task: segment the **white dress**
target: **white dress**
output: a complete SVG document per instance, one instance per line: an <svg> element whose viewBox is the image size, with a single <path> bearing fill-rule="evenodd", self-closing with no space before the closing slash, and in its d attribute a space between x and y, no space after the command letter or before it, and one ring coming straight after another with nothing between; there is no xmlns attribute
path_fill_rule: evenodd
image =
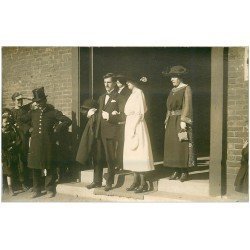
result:
<svg viewBox="0 0 250 250"><path fill-rule="evenodd" d="M141 172L154 170L153 158L150 140L148 131L146 123L143 115L147 112L147 108L144 95L142 90L134 87L131 94L126 103L124 111L126 115L125 131L124 146L124 152L123 157L124 169L136 172Z"/></svg>

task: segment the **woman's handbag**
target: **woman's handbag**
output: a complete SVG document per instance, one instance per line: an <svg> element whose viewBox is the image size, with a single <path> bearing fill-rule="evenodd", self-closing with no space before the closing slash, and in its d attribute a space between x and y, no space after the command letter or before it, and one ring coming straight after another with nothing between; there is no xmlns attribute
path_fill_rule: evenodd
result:
<svg viewBox="0 0 250 250"><path fill-rule="evenodd" d="M188 141L189 140L188 136L188 132L186 130L182 130L178 133L178 137L180 142L184 141Z"/></svg>
<svg viewBox="0 0 250 250"><path fill-rule="evenodd" d="M139 143L139 139L137 134L134 134L130 139L130 147L132 151L136 150L138 147Z"/></svg>

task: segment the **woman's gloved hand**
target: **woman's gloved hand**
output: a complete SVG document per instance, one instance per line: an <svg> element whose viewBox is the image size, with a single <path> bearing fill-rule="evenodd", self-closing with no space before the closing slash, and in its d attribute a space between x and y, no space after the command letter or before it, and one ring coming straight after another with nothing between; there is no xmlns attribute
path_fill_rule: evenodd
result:
<svg viewBox="0 0 250 250"><path fill-rule="evenodd" d="M181 129L185 130L186 128L186 123L182 121L180 124Z"/></svg>

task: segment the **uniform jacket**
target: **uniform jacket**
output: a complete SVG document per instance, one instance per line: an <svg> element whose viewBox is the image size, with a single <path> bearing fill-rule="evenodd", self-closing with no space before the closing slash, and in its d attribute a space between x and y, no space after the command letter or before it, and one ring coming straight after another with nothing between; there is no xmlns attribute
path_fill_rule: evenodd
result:
<svg viewBox="0 0 250 250"><path fill-rule="evenodd" d="M63 113L56 109L51 105L47 104L44 110L38 109L30 111L27 115L23 116L21 120L25 122L30 121L33 128L31 136L31 140L29 153L28 160L28 167L35 169L49 169L55 166L55 138L54 131L59 132L63 130L68 128L72 123L70 119L62 114Z"/></svg>

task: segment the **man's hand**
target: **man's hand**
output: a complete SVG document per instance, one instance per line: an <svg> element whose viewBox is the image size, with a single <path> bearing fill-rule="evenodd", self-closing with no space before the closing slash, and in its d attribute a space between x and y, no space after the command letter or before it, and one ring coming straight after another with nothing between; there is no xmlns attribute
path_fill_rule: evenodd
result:
<svg viewBox="0 0 250 250"><path fill-rule="evenodd" d="M87 114L87 118L89 118L93 115L94 115L97 109L93 108L89 110Z"/></svg>
<svg viewBox="0 0 250 250"><path fill-rule="evenodd" d="M186 128L186 123L185 122L181 122L180 125L181 129L185 130Z"/></svg>
<svg viewBox="0 0 250 250"><path fill-rule="evenodd" d="M30 106L30 110L35 110L39 107L38 106L36 102L32 102Z"/></svg>
<svg viewBox="0 0 250 250"><path fill-rule="evenodd" d="M103 119L108 121L109 119L109 113L105 111L102 111L102 117Z"/></svg>

